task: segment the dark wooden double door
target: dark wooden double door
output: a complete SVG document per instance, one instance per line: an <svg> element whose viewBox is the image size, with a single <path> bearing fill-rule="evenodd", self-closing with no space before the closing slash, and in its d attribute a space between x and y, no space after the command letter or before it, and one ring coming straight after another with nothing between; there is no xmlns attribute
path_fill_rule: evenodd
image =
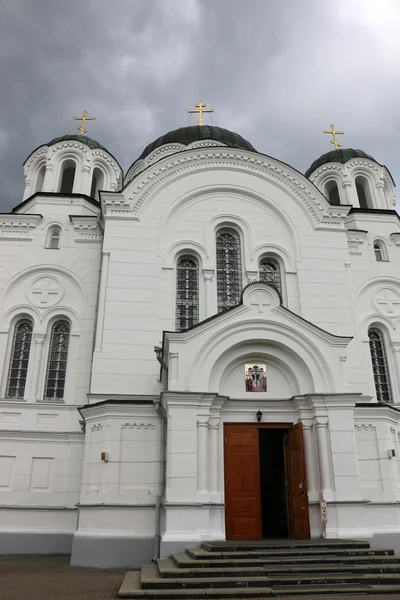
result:
<svg viewBox="0 0 400 600"><path fill-rule="evenodd" d="M294 426L284 424L280 425L248 424L226 424L224 428L225 498L225 510L226 536L228 540L258 540L267 537L287 537L297 539L306 539L310 538L309 517L302 428L301 423ZM273 451L268 452L268 445L259 443L269 435L274 438ZM286 521L279 530L273 528L279 520ZM265 478L266 472L272 476ZM269 522L272 528L266 529Z"/></svg>

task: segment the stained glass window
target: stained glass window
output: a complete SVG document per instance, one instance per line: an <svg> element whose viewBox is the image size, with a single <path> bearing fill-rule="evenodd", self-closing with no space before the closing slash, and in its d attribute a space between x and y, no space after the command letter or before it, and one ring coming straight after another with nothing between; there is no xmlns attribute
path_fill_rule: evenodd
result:
<svg viewBox="0 0 400 600"><path fill-rule="evenodd" d="M369 337L369 342L374 378L377 397L379 402L392 402L392 395L389 377L388 367L383 335L379 329L375 328L371 328L368 333Z"/></svg>
<svg viewBox="0 0 400 600"><path fill-rule="evenodd" d="M198 263L194 257L189 255L180 257L177 263L176 294L176 330L181 331L187 329L198 323L199 319L199 274Z"/></svg>
<svg viewBox="0 0 400 600"><path fill-rule="evenodd" d="M218 313L228 308L236 306L240 303L242 288L242 276L241 259L240 238L236 231L228 229L222 229L217 232L216 241L217 284Z"/></svg>
<svg viewBox="0 0 400 600"><path fill-rule="evenodd" d="M52 328L49 350L45 387L45 399L58 400L63 398L65 385L70 333L70 324L66 321L57 321Z"/></svg>
<svg viewBox="0 0 400 600"><path fill-rule="evenodd" d="M17 322L15 326L11 352L10 363L5 397L12 398L23 399L25 390L28 368L33 326L31 321L24 319Z"/></svg>
<svg viewBox="0 0 400 600"><path fill-rule="evenodd" d="M282 289L281 272L279 264L275 259L271 258L264 258L260 261L259 268L259 274L260 280L274 287L278 293L281 299L282 297Z"/></svg>

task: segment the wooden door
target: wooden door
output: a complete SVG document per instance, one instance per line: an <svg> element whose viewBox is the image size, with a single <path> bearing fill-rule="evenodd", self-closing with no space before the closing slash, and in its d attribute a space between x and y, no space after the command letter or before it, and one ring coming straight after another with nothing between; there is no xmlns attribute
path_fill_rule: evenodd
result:
<svg viewBox="0 0 400 600"><path fill-rule="evenodd" d="M262 527L260 493L259 439L257 426L245 426L225 425L224 433L225 465L225 505L226 535L228 540L257 540L262 538Z"/></svg>
<svg viewBox="0 0 400 600"><path fill-rule="evenodd" d="M310 532L308 502L307 487L305 465L303 439L302 424L298 423L288 431L286 447L286 462L288 482L288 494L290 537L296 539L310 539Z"/></svg>

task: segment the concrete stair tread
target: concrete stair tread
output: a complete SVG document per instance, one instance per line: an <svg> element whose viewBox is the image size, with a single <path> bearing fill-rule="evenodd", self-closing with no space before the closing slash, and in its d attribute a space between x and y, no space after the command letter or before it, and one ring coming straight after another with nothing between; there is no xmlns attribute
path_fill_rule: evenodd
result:
<svg viewBox="0 0 400 600"><path fill-rule="evenodd" d="M240 571L240 575L246 575L246 573L268 574L277 573L311 573L326 572L349 573L382 571L395 569L399 571L400 567L399 563L392 563L365 565L355 563L351 565L335 564L302 564L279 565L270 566L266 565L254 567L225 567L221 569L221 567L191 568L178 568L172 559L158 559L158 568L161 576L167 579L174 576L178 576L184 579L197 575L206 574L223 577Z"/></svg>
<svg viewBox="0 0 400 600"><path fill-rule="evenodd" d="M166 590L141 590L134 589L122 591L122 587L119 593L119 597L132 598L140 598L147 597L173 599L181 597L187 600L198 598L204 598L208 600L216 600L222 598L229 600L244 598L260 598L292 596L302 596L315 595L322 592L325 594L372 594L391 594L400 593L400 586L386 585L362 586L363 585L344 587L346 586L314 586L294 587L290 589L266 588L221 589L217 590L213 588L194 590L182 589L178 590L174 589Z"/></svg>
<svg viewBox="0 0 400 600"><path fill-rule="evenodd" d="M278 550L242 551L238 551L210 552L202 548L195 548L193 549L188 549L187 553L194 558L202 558L206 557L211 560L215 558L245 557L249 558L255 556L262 557L281 557L300 556L336 556L353 554L358 556L367 555L373 555L373 553L380 555L394 555L393 549L379 548L370 548L336 549L325 549L327 548L301 550L300 548L295 550Z"/></svg>
<svg viewBox="0 0 400 600"><path fill-rule="evenodd" d="M369 542L365 541L349 540L324 540L290 540L286 541L280 540L241 541L202 542L200 547L212 552L238 548L239 550L248 549L273 549L277 547L282 549L311 548L325 547L330 548L369 548Z"/></svg>
<svg viewBox="0 0 400 600"><path fill-rule="evenodd" d="M309 564L311 559L314 564L328 564L337 565L349 563L359 563L360 561L365 564L387 564L381 561L393 561L393 563L400 563L400 557L392 555L350 556L331 556L309 557L299 556L291 557L269 558L267 563L265 558L253 558L249 559L243 558L233 558L207 560L207 558L201 559L195 559L184 553L173 555L173 562L180 568L195 568L200 563L202 564L207 563L207 567L200 568L217 567L222 567L231 565L233 569L238 565L249 563L264 566L300 564Z"/></svg>

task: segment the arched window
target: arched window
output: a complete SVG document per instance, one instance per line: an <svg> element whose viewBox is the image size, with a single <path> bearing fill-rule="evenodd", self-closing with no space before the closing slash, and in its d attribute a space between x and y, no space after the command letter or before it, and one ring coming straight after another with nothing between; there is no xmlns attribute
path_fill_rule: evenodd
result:
<svg viewBox="0 0 400 600"><path fill-rule="evenodd" d="M46 169L46 167L44 164L40 169L37 176L36 183L36 187L35 192L40 192L43 190L43 186Z"/></svg>
<svg viewBox="0 0 400 600"><path fill-rule="evenodd" d="M75 179L76 165L73 160L65 160L62 166L60 185L60 193L68 194L73 192L74 180Z"/></svg>
<svg viewBox="0 0 400 600"><path fill-rule="evenodd" d="M31 343L33 326L31 320L23 319L16 323L14 331L7 384L5 398L12 398L23 399L25 390L28 368Z"/></svg>
<svg viewBox="0 0 400 600"><path fill-rule="evenodd" d="M60 238L61 232L60 228L58 226L54 227L51 227L48 231L46 241L46 246L44 246L48 249L59 249L60 245Z"/></svg>
<svg viewBox="0 0 400 600"><path fill-rule="evenodd" d="M235 230L229 229L222 229L217 232L216 239L217 288L218 313L228 308L238 305L240 301L242 288L242 277L241 258L240 239L238 234Z"/></svg>
<svg viewBox="0 0 400 600"><path fill-rule="evenodd" d="M375 243L374 245L374 249L375 257L376 261L380 261L379 262L384 260L383 255L382 248L380 244L379 243Z"/></svg>
<svg viewBox="0 0 400 600"><path fill-rule="evenodd" d="M97 167L96 166L93 172L92 182L92 186L90 190L90 196L91 198L95 198L97 201L99 198L99 191L103 189L104 187L104 174L102 170Z"/></svg>
<svg viewBox="0 0 400 600"><path fill-rule="evenodd" d="M334 205L340 205L340 198L338 186L336 182L336 181L331 180L326 184L325 189L325 194L328 198L330 203Z"/></svg>
<svg viewBox="0 0 400 600"><path fill-rule="evenodd" d="M181 331L191 327L199 322L199 273L198 264L195 258L189 255L185 255L180 257L177 263L176 292L176 330Z"/></svg>
<svg viewBox="0 0 400 600"><path fill-rule="evenodd" d="M378 402L392 402L392 396L385 348L383 334L378 328L371 328L368 333L369 337L369 342L374 378L377 397Z"/></svg>
<svg viewBox="0 0 400 600"><path fill-rule="evenodd" d="M358 176L355 180L356 188L359 201L360 208L370 208L370 198L369 191L368 182L363 176Z"/></svg>
<svg viewBox="0 0 400 600"><path fill-rule="evenodd" d="M262 259L259 264L259 276L260 280L272 286L278 293L282 300L282 286L280 265L279 265L278 261L272 258L267 257Z"/></svg>
<svg viewBox="0 0 400 600"><path fill-rule="evenodd" d="M52 326L45 385L45 399L55 400L59 400L63 398L65 385L70 333L70 324L66 321L62 320L57 322Z"/></svg>

